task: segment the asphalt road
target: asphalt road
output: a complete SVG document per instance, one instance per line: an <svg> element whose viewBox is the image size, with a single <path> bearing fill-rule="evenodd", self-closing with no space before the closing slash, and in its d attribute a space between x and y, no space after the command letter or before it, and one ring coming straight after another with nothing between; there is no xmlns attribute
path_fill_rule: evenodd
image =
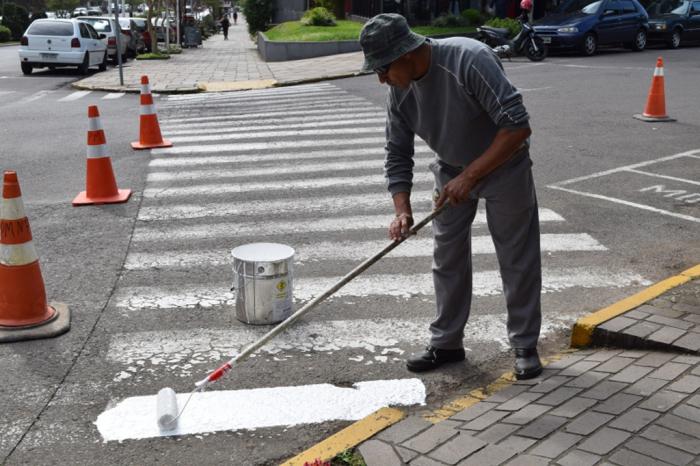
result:
<svg viewBox="0 0 700 466"><path fill-rule="evenodd" d="M57 339L0 345L0 372L9 376L0 393L3 416L0 420L0 456L9 464L275 464L340 429L347 421L287 422L253 429L244 420L289 393L284 387L326 384L349 388L356 382L415 378L403 366L404 356L424 346L433 300L424 283L430 267L429 247L419 241L413 253L385 259L368 273L363 283L314 310L296 329L212 387L213 404L190 407L188 414L204 422L228 407L215 401L223 393L242 394L259 403L225 419L224 427L194 435L109 441L94 423L101 414L132 397L153 395L165 385L185 394L199 378L265 330L240 323L232 316L231 277L227 249L254 241L274 241L294 245L300 256L294 274L298 305L384 243L384 228L392 212L381 182L381 117L385 91L372 76L330 82L296 89L157 100L164 134L175 141L175 150L150 154L132 152L128 144L138 135L138 101L135 95L75 94L66 84L77 76L20 77L8 48L0 48L0 83L3 113L0 117L0 169L17 169L50 299L69 303L73 318L72 331ZM509 76L522 91L533 122L532 155L542 220L545 277L543 354L552 354L564 348L572 320L699 262L700 246L698 239L700 161L696 156L681 156L635 168L626 167L698 149L697 47L673 51L605 52L593 58L555 57L538 64L518 60L505 64ZM503 301L490 278L498 265L489 249L485 224L478 224L472 234L481 249L474 262L478 288L465 341L469 361L417 377L426 388L428 408L437 407L454 396L486 383L510 367L511 359L505 344ZM73 208L69 201L84 188L86 105L99 104L119 186L135 190L131 200L123 205ZM657 53L665 57L667 108L677 123L652 125L631 118L643 109ZM423 165L415 190L426 193L432 187ZM417 193L416 210L426 212L430 204ZM430 155L422 152L419 167Z"/></svg>

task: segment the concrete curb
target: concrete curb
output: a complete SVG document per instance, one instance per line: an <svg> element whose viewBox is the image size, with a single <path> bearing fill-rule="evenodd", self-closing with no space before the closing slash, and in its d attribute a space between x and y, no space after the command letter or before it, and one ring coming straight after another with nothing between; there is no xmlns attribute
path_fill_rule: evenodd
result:
<svg viewBox="0 0 700 466"><path fill-rule="evenodd" d="M593 335L596 327L655 298L672 289L700 277L700 264L686 270L675 276L670 277L655 284L635 294L577 320L572 330L571 343L571 347L584 347L591 344Z"/></svg>
<svg viewBox="0 0 700 466"><path fill-rule="evenodd" d="M140 87L116 86L109 85L101 86L81 84L82 82L78 81L70 84L75 89L81 90L98 91L111 92L140 93ZM161 94L188 94L201 92L201 88L195 87L175 88L173 89L153 87L151 92Z"/></svg>

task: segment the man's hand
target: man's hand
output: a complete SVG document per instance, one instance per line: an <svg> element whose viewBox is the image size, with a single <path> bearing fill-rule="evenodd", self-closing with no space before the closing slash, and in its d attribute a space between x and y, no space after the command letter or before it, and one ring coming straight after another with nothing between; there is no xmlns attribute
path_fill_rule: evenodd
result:
<svg viewBox="0 0 700 466"><path fill-rule="evenodd" d="M402 239L408 236L410 229L414 223L412 215L407 213L397 214L397 215L391 223L389 227L389 238L394 241Z"/></svg>
<svg viewBox="0 0 700 466"><path fill-rule="evenodd" d="M443 204L447 201L454 206L466 201L469 197L469 193L474 187L477 180L466 170L459 175L451 180L445 185L441 194L436 202L436 209L441 208Z"/></svg>

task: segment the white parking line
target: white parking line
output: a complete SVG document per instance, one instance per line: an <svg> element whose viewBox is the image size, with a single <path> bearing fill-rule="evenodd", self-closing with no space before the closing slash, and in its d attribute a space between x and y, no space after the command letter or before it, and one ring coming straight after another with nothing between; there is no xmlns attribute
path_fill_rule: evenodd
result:
<svg viewBox="0 0 700 466"><path fill-rule="evenodd" d="M76 91L69 95L60 99L58 99L58 102L65 102L74 101L86 96L92 92L93 91Z"/></svg>

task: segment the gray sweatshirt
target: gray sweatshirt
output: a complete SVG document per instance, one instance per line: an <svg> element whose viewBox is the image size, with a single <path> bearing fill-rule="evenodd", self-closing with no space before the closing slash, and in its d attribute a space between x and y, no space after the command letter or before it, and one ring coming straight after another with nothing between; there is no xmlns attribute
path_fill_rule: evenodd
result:
<svg viewBox="0 0 700 466"><path fill-rule="evenodd" d="M414 135L421 137L438 156L439 160L454 167L465 167L484 152L490 145L499 129L509 127L516 128L528 126L529 117L522 101L522 97L506 76L500 61L486 44L464 37L428 41L431 46L431 62L428 73L404 90L390 86L387 107L385 174L389 191L392 195L398 192L410 192L412 184L414 145Z"/></svg>

